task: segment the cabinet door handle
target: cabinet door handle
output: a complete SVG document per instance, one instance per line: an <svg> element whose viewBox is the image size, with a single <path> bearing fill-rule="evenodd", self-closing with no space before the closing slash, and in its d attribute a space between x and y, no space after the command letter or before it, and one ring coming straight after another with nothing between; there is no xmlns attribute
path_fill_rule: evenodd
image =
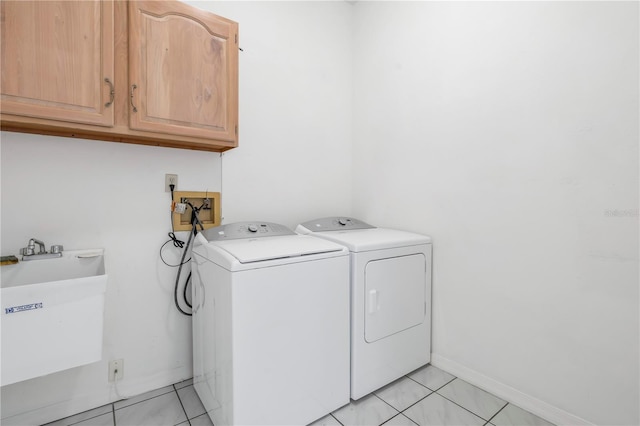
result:
<svg viewBox="0 0 640 426"><path fill-rule="evenodd" d="M113 104L115 95L114 85L113 84L109 79L110 78L104 78L104 82L109 85L110 89L110 98L109 102L105 103L104 107L108 107Z"/></svg>
<svg viewBox="0 0 640 426"><path fill-rule="evenodd" d="M134 95L134 91L137 87L136 83L135 85L134 83L131 87L130 102L133 109L133 112L137 112L137 109L133 102Z"/></svg>

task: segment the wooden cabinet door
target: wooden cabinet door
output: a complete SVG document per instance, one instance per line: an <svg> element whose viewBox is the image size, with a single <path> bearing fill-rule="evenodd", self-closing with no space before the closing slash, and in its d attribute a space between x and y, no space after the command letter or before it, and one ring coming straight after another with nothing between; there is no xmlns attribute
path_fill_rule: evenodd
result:
<svg viewBox="0 0 640 426"><path fill-rule="evenodd" d="M178 2L146 1L132 1L129 5L129 69L131 101L129 113L129 122L132 129L194 137L226 142L234 147L237 142L238 92L238 66L237 23Z"/></svg>
<svg viewBox="0 0 640 426"><path fill-rule="evenodd" d="M1 31L1 113L113 127L114 117L111 88L114 83L114 40L113 3L109 1L1 1L0 7Z"/></svg>

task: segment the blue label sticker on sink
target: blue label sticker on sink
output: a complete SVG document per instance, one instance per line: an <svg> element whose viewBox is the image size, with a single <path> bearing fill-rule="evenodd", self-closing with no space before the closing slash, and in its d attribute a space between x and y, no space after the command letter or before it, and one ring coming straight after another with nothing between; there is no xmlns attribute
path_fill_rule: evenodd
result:
<svg viewBox="0 0 640 426"><path fill-rule="evenodd" d="M25 311L37 309L41 309L43 308L43 304L44 303L40 302L39 303L35 303L7 308L5 308L5 314L10 314Z"/></svg>

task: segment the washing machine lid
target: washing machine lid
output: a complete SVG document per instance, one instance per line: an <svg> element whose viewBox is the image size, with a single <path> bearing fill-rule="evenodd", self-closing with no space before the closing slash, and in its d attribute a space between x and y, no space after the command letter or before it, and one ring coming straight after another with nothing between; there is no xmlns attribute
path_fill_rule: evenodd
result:
<svg viewBox="0 0 640 426"><path fill-rule="evenodd" d="M279 236L290 235L295 235L295 233L285 226L271 222L257 221L250 222L238 222L222 225L204 230L201 234L209 241L214 241L255 238L259 238Z"/></svg>
<svg viewBox="0 0 640 426"><path fill-rule="evenodd" d="M286 235L288 236L268 237L253 239L239 239L222 241L218 241L214 243L219 248L227 252L240 263L245 264L305 256L342 251L343 247L333 243L308 236L298 235Z"/></svg>
<svg viewBox="0 0 640 426"><path fill-rule="evenodd" d="M268 222L238 222L212 228L198 235L194 244L193 253L211 261L229 270L240 270L261 267L274 266L289 262L297 262L322 258L348 255L348 250L343 246L332 242L294 233L288 228L282 225Z"/></svg>

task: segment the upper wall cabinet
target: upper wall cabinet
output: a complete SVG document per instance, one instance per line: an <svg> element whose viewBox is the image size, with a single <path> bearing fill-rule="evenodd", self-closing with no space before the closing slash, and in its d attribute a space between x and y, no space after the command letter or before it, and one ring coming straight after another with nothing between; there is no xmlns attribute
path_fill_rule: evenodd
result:
<svg viewBox="0 0 640 426"><path fill-rule="evenodd" d="M222 151L238 146L238 23L175 1L104 1L0 1L2 25L2 54L1 121L3 130L38 133L214 151Z"/></svg>
<svg viewBox="0 0 640 426"><path fill-rule="evenodd" d="M0 5L1 14L2 112L30 117L47 118L63 121L108 126L114 126L114 108L111 96L114 78L114 8L111 2L87 2L3 1Z"/></svg>
<svg viewBox="0 0 640 426"><path fill-rule="evenodd" d="M210 14L195 10L183 4L152 1L130 2L129 9L129 72L133 105L130 120L131 128L136 129L223 140L231 142L235 140L237 117L237 60L238 50L236 44L237 24Z"/></svg>

